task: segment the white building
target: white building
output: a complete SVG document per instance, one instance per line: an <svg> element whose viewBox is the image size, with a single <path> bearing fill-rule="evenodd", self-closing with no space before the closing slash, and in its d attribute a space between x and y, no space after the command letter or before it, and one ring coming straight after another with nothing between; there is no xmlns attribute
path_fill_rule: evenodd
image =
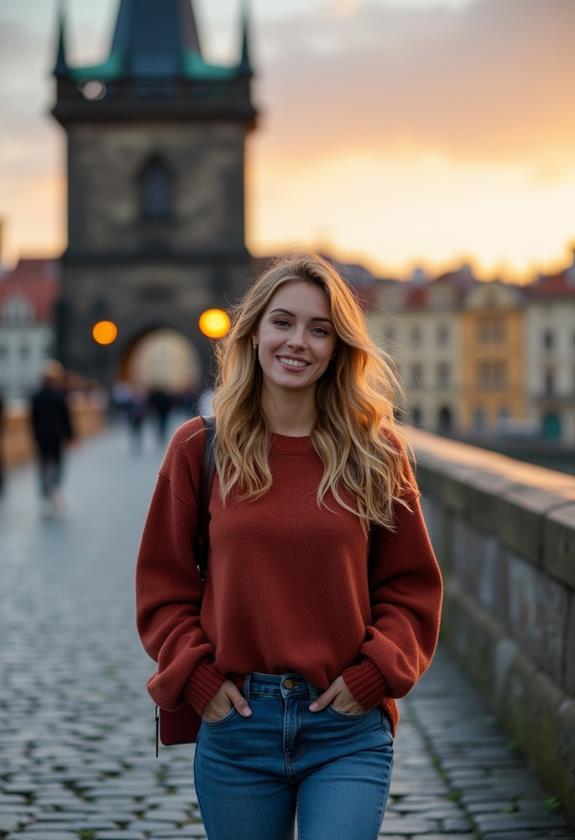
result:
<svg viewBox="0 0 575 840"><path fill-rule="evenodd" d="M370 311L368 318L373 338L394 360L406 393L405 414L400 419L443 434L458 430L460 419L461 368L459 310L466 290L476 282L467 269L442 275L433 281L415 275L409 282L382 283L377 306Z"/></svg>
<svg viewBox="0 0 575 840"><path fill-rule="evenodd" d="M26 400L39 382L44 361L54 354L54 336L53 313L58 290L57 261L48 259L21 259L13 271L0 278L0 388L9 402L18 404Z"/></svg>
<svg viewBox="0 0 575 840"><path fill-rule="evenodd" d="M526 316L525 342L527 405L528 417L546 439L575 444L575 252L573 262L570 267L555 275L542 275L527 291L529 301Z"/></svg>

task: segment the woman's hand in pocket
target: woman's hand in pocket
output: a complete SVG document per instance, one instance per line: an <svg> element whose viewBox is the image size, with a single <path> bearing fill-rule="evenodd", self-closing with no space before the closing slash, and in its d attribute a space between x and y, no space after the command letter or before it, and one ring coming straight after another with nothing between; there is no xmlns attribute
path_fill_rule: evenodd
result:
<svg viewBox="0 0 575 840"><path fill-rule="evenodd" d="M335 710L345 714L356 715L362 714L365 711L355 698L348 688L341 674L309 707L311 711L320 711L328 705L332 705Z"/></svg>
<svg viewBox="0 0 575 840"><path fill-rule="evenodd" d="M238 712L244 716L248 716L252 713L245 699L233 681L229 680L225 680L216 693L208 702L203 710L202 719L213 722L225 718L234 705Z"/></svg>

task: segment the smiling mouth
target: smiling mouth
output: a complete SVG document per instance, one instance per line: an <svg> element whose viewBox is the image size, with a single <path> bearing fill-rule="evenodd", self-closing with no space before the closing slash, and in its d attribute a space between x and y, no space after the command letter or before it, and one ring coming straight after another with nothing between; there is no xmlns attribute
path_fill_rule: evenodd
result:
<svg viewBox="0 0 575 840"><path fill-rule="evenodd" d="M308 362L295 360L284 357L276 357L281 364L285 366L295 370L302 369L308 366L309 364Z"/></svg>

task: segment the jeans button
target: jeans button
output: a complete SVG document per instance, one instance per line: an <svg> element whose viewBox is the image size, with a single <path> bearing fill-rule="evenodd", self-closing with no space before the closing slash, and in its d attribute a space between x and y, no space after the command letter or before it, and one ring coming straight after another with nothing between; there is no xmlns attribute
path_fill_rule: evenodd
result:
<svg viewBox="0 0 575 840"><path fill-rule="evenodd" d="M288 689L289 689L293 688L295 684L293 679L289 678L288 678L284 680L284 687Z"/></svg>

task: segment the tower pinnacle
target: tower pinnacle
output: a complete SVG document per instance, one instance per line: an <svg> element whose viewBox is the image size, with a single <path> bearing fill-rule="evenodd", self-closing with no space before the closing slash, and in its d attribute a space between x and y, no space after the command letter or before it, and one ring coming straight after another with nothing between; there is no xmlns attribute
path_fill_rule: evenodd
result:
<svg viewBox="0 0 575 840"><path fill-rule="evenodd" d="M66 55L65 19L63 0L59 3L58 22L57 53L53 74L56 78L66 77L69 72Z"/></svg>
<svg viewBox="0 0 575 840"><path fill-rule="evenodd" d="M249 25L249 12L247 0L242 0L241 15L242 42L241 57L240 63L238 67L238 71L241 75L248 76L253 76L253 70L251 65L250 50Z"/></svg>

